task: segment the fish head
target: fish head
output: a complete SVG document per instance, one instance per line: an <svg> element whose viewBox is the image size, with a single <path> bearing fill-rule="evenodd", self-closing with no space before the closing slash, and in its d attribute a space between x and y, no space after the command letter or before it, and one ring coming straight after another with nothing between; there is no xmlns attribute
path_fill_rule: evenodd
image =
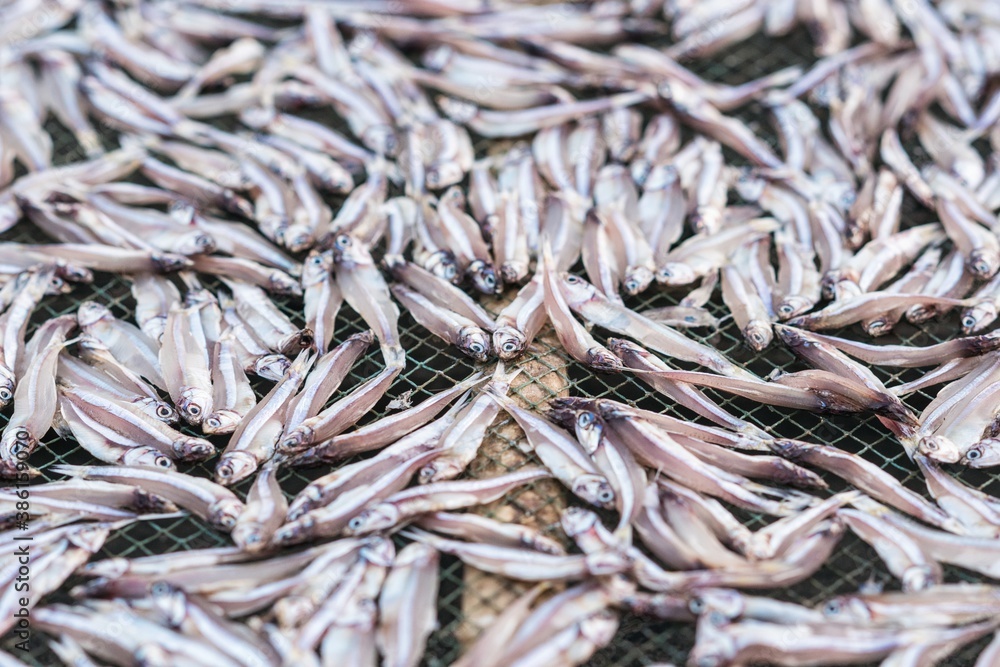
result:
<svg viewBox="0 0 1000 667"><path fill-rule="evenodd" d="M529 271L529 267L527 262L515 261L505 261L500 268L500 275L504 284L518 284L524 281L527 276Z"/></svg>
<svg viewBox="0 0 1000 667"><path fill-rule="evenodd" d="M13 372L2 363L0 363L0 407L5 407L13 400L14 392L16 385L16 380Z"/></svg>
<svg viewBox="0 0 1000 667"><path fill-rule="evenodd" d="M656 270L655 278L658 283L670 286L674 286L687 285L693 283L697 278L694 271L689 265L679 262L666 262Z"/></svg>
<svg viewBox="0 0 1000 667"><path fill-rule="evenodd" d="M644 266L632 266L626 269L622 287L629 296L634 296L645 290L653 280L653 272Z"/></svg>
<svg viewBox="0 0 1000 667"><path fill-rule="evenodd" d="M475 289L483 294L491 295L501 293L503 284L493 266L489 263L482 260L476 260L468 265L466 272L470 278Z"/></svg>
<svg viewBox="0 0 1000 667"><path fill-rule="evenodd" d="M689 654L686 665L690 667L720 667L731 664L736 657L737 649L734 639L727 633L723 631L713 633L703 641L696 642Z"/></svg>
<svg viewBox="0 0 1000 667"><path fill-rule="evenodd" d="M28 429L22 426L5 429L0 439L0 458L8 462L19 461L26 461L29 454L34 450L37 445L37 440Z"/></svg>
<svg viewBox="0 0 1000 667"><path fill-rule="evenodd" d="M598 346L587 351L587 364L595 370L599 372L614 373L621 372L623 368L622 360L606 349Z"/></svg>
<svg viewBox="0 0 1000 667"><path fill-rule="evenodd" d="M177 506L172 502L160 496L137 487L133 491L131 506L141 513L167 513L179 511Z"/></svg>
<svg viewBox="0 0 1000 667"><path fill-rule="evenodd" d="M984 301L973 306L964 311L962 317L961 325L963 333L967 335L979 331L987 326L997 318L998 314L998 310L996 304L991 301L986 302Z"/></svg>
<svg viewBox="0 0 1000 667"><path fill-rule="evenodd" d="M326 251L313 250L304 261L303 266L301 280L301 285L303 289L307 289L312 286L323 283L330 275L333 268L333 259L332 252L328 250Z"/></svg>
<svg viewBox="0 0 1000 667"><path fill-rule="evenodd" d="M56 295L67 294L72 291L73 287L69 284L61 277L55 274L51 279L45 293L47 295Z"/></svg>
<svg viewBox="0 0 1000 667"><path fill-rule="evenodd" d="M262 378L275 382L281 381L287 373L292 362L285 356L281 354L268 354L255 359L252 370L254 374Z"/></svg>
<svg viewBox="0 0 1000 667"><path fill-rule="evenodd" d="M315 531L316 522L314 517L307 513L296 519L280 526L271 539L271 545L278 546L297 544L305 541L311 537Z"/></svg>
<svg viewBox="0 0 1000 667"><path fill-rule="evenodd" d="M252 454L243 450L235 450L222 455L215 469L215 481L224 486L230 486L250 476L259 466L256 457Z"/></svg>
<svg viewBox="0 0 1000 667"><path fill-rule="evenodd" d="M465 354L482 363L487 361L491 352L490 335L478 326L468 326L462 328L459 332L459 339L458 346Z"/></svg>
<svg viewBox="0 0 1000 667"><path fill-rule="evenodd" d="M820 610L826 619L832 622L839 623L858 624L862 626L870 624L873 620L871 611L866 603L860 597L846 595L832 598L824 602Z"/></svg>
<svg viewBox="0 0 1000 667"><path fill-rule="evenodd" d="M236 498L229 497L220 499L209 505L207 519L212 525L217 527L222 530L231 531L236 525L237 521L245 509L245 505Z"/></svg>
<svg viewBox="0 0 1000 667"><path fill-rule="evenodd" d="M57 273L68 282L79 283L84 283L88 284L93 282L93 274L91 270L87 268L61 262L57 264Z"/></svg>
<svg viewBox="0 0 1000 667"><path fill-rule="evenodd" d="M208 435L220 435L233 433L242 420L242 415L232 410L222 409L220 410L215 410L206 417L201 424L202 432Z"/></svg>
<svg viewBox="0 0 1000 667"><path fill-rule="evenodd" d="M149 587L149 597L156 612L164 623L171 627L179 627L187 615L187 601L185 593L181 589L166 581L154 581Z"/></svg>
<svg viewBox="0 0 1000 667"><path fill-rule="evenodd" d="M779 319L783 321L789 319L809 310L814 304L813 300L803 296L793 295L787 295L780 303L777 307L776 312Z"/></svg>
<svg viewBox="0 0 1000 667"><path fill-rule="evenodd" d="M332 241L331 248L333 259L336 264L356 264L365 262L367 254L361 243L348 233L340 233L335 235Z"/></svg>
<svg viewBox="0 0 1000 667"><path fill-rule="evenodd" d="M600 294L595 286L582 278L570 273L563 273L560 287L563 295L567 303L571 306L577 306L592 300L602 301L606 299Z"/></svg>
<svg viewBox="0 0 1000 667"><path fill-rule="evenodd" d="M997 272L1000 267L1000 255L994 250L987 248L979 248L972 251L969 255L966 261L969 271L975 275L979 280L989 280Z"/></svg>
<svg viewBox="0 0 1000 667"><path fill-rule="evenodd" d="M273 607L274 616L281 628L292 628L301 626L305 621L312 617L316 610L316 604L306 595L289 595L277 601Z"/></svg>
<svg viewBox="0 0 1000 667"><path fill-rule="evenodd" d="M391 539L383 536L373 536L366 539L363 546L359 552L359 556L367 562L374 565L384 567L390 567L394 562L396 555L396 549Z"/></svg>
<svg viewBox="0 0 1000 667"><path fill-rule="evenodd" d="M216 451L214 446L205 439L193 437L184 437L178 439L172 443L172 448L180 460L187 462L194 462L203 461L213 456Z"/></svg>
<svg viewBox="0 0 1000 667"><path fill-rule="evenodd" d="M451 251L441 250L431 254L421 261L422 266L436 276L455 284L459 284L463 277L459 269L454 255Z"/></svg>
<svg viewBox="0 0 1000 667"><path fill-rule="evenodd" d="M961 459L962 454L957 444L945 436L930 435L920 438L917 444L917 451L930 459L939 463L952 464L956 463Z"/></svg>
<svg viewBox="0 0 1000 667"><path fill-rule="evenodd" d="M298 280L280 270L274 270L268 274L268 281L267 290L275 294L290 295L301 296L302 292L301 286ZM302 249L306 249L305 245Z"/></svg>
<svg viewBox="0 0 1000 667"><path fill-rule="evenodd" d="M770 344L773 339L772 329L769 323L757 320L753 320L743 330L744 339L749 347L756 352L761 352Z"/></svg>
<svg viewBox="0 0 1000 667"><path fill-rule="evenodd" d="M965 451L960 458L960 463L969 467L976 468L986 468L1000 465L1000 439L996 438L986 438L976 443Z"/></svg>
<svg viewBox="0 0 1000 667"><path fill-rule="evenodd" d="M314 436L313 430L307 425L301 424L285 434L283 438L279 441L276 448L277 452L285 455L297 453L307 448L313 442Z"/></svg>
<svg viewBox="0 0 1000 667"><path fill-rule="evenodd" d="M587 409L582 409L577 411L573 422L574 430L577 438L580 443L588 453L593 454L599 446L604 433L604 420L598 413Z"/></svg>
<svg viewBox="0 0 1000 667"><path fill-rule="evenodd" d="M518 357L524 350L527 344L527 340L524 334L512 327L506 326L496 329L493 333L493 338L492 343L494 351L501 360L507 361Z"/></svg>
<svg viewBox="0 0 1000 667"><path fill-rule="evenodd" d="M394 505L387 503L381 503L364 510L349 520L341 534L349 536L362 535L389 529L398 524L400 520L399 512Z"/></svg>
<svg viewBox="0 0 1000 667"><path fill-rule="evenodd" d="M285 337L279 341L279 351L285 354L292 354L312 347L314 340L314 332L308 328L304 328Z"/></svg>
<svg viewBox="0 0 1000 667"><path fill-rule="evenodd" d="M448 161L432 166L426 170L425 177L425 181L428 188L432 190L437 190L451 186L461 181L465 174L460 163L455 160L448 160Z"/></svg>
<svg viewBox="0 0 1000 667"><path fill-rule="evenodd" d="M379 155L387 155L392 156L396 154L399 148L399 140L394 128L386 124L374 124L366 128L363 132L361 138L364 145Z"/></svg>
<svg viewBox="0 0 1000 667"><path fill-rule="evenodd" d="M229 212L247 219L254 219L254 209L248 200L229 189L225 189L222 193L221 198L221 208Z"/></svg>
<svg viewBox="0 0 1000 667"><path fill-rule="evenodd" d="M171 248L173 251L182 255L189 255L208 254L214 252L217 248L215 239L210 235L201 231L193 231L182 235L172 244Z"/></svg>
<svg viewBox="0 0 1000 667"><path fill-rule="evenodd" d="M190 267L192 264L191 260L182 255L173 253L161 253L157 252L151 254L150 258L155 268L158 272L165 273L175 272Z"/></svg>
<svg viewBox="0 0 1000 667"><path fill-rule="evenodd" d="M895 324L884 316L878 316L873 319L867 321L863 323L863 328L868 335L872 337L878 337L886 335L892 332Z"/></svg>
<svg viewBox="0 0 1000 667"><path fill-rule="evenodd" d="M915 565L906 568L901 577L902 590L905 592L914 592L924 590L940 582L940 574L936 572L933 566L927 565Z"/></svg>
<svg viewBox="0 0 1000 667"><path fill-rule="evenodd" d="M688 606L690 611L698 616L711 612L718 615L712 618L719 619L724 618L726 622L738 619L742 616L745 606L745 601L742 594L737 590L717 588L719 589L705 589L697 592L691 599Z"/></svg>
<svg viewBox="0 0 1000 667"><path fill-rule="evenodd" d="M447 115L449 119L458 124L463 125L467 124L475 118L479 114L479 109L472 103L442 96L438 96L437 100L439 108Z"/></svg>
<svg viewBox="0 0 1000 667"><path fill-rule="evenodd" d="M110 321L115 318L107 306L91 301L86 301L81 303L77 311L77 319L79 326L85 330L92 327L99 322L103 321Z"/></svg>
<svg viewBox="0 0 1000 667"><path fill-rule="evenodd" d="M293 253L298 253L306 251L316 243L316 237L311 226L307 224L293 223L285 230L284 237L284 246Z"/></svg>
<svg viewBox="0 0 1000 667"><path fill-rule="evenodd" d="M584 474L577 477L573 482L571 489L576 496L597 507L608 509L614 509L616 501L615 491L606 478L597 474Z"/></svg>
<svg viewBox="0 0 1000 667"><path fill-rule="evenodd" d="M418 483L423 484L453 479L461 474L465 467L453 461L445 459L439 459L430 462L418 470Z"/></svg>
<svg viewBox="0 0 1000 667"><path fill-rule="evenodd" d="M232 531L231 536L235 544L248 553L257 553L265 549L268 545L261 525L256 522L238 522Z"/></svg>
<svg viewBox="0 0 1000 667"><path fill-rule="evenodd" d="M195 425L201 424L205 417L211 412L212 406L212 397L210 393L202 388L194 387L184 387L181 392L177 405L181 415L188 423Z"/></svg>
<svg viewBox="0 0 1000 667"><path fill-rule="evenodd" d="M569 507L562 511L560 522L563 529L567 536L574 540L579 535L592 531L595 527L599 520L595 512L579 507Z"/></svg>
<svg viewBox="0 0 1000 667"><path fill-rule="evenodd" d="M129 448L122 456L121 463L126 466L141 466L154 467L163 470L175 470L176 466L172 460L154 448L145 446Z"/></svg>

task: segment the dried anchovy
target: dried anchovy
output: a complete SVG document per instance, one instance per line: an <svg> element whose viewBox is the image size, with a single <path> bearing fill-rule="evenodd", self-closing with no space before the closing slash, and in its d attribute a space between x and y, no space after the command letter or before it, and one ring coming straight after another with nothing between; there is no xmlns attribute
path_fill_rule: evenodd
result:
<svg viewBox="0 0 1000 667"><path fill-rule="evenodd" d="M578 665L613 641L623 612L697 625L689 665L934 664L1000 627L1000 587L945 582L945 563L1000 580L1000 501L941 466L1000 467L1000 338L987 330L1000 313L1000 92L1000 14L991 3L870 0L684 0L539 4L417 0L326 3L269 0L120 3L20 0L5 4L0 39L0 230L28 226L52 243L0 242L0 405L14 404L0 439L0 474L17 482L0 495L2 628L9 631L23 608L72 664L371 665L417 666L435 626L440 552L490 573L530 582L572 582L546 599L540 586L509 604L456 665ZM543 413L522 403L520 382L537 364L517 365L549 323L562 353L594 371L635 376L713 425L586 396L561 396ZM716 392L757 403L855 417L866 415L897 442L926 495L845 448L785 438L716 404ZM873 547L902 592L851 591L810 608L741 592L803 582L828 562L847 529ZM236 547L86 563L117 531L136 521L184 512L232 537ZM733 85L709 82L681 63L718 54L755 34L780 37L802 25L818 60ZM458 511L531 494L552 477L581 501L616 514L610 529L597 514L574 505L561 512L565 543L540 530ZM393 391L408 362L435 345L455 347L485 369L410 406L410 391ZM506 414L523 433L522 449L541 465L485 479L468 478L491 424ZM753 353L784 345L811 368L764 377L739 351L723 352L686 329L721 326L730 316ZM94 272L120 274L131 284L133 325L111 302L84 301L74 313L39 321L50 300L102 279ZM936 318L957 336L935 345L877 345L845 329L856 324L871 338ZM28 605L13 594L20 567L13 546L30 534L35 563ZM637 312L631 304L655 282L658 289L691 286L676 305ZM32 467L46 449L61 460L69 437L102 465ZM68 128L81 150L57 167L48 117ZM288 501L286 466L332 466ZM778 143L766 141L738 112L753 102L764 108ZM753 532L726 505L780 517ZM47 601L75 572L97 578L69 591L70 605ZM410 318L437 338L409 348L400 319ZM339 329L343 301L371 330L347 335ZM887 382L879 368L930 368L904 384ZM231 434L226 448L171 426L181 419L208 436ZM217 484L177 465L212 459ZM915 390L945 384L927 406L911 401ZM388 394L399 413L367 419ZM74 479L58 482L24 485L51 470ZM1000 645L995 638L976 664L994 664ZM365 349L377 338L383 363L374 369ZM926 209L934 221L913 225L914 207ZM853 488L829 495L831 476ZM473 137L502 139L477 152Z"/></svg>

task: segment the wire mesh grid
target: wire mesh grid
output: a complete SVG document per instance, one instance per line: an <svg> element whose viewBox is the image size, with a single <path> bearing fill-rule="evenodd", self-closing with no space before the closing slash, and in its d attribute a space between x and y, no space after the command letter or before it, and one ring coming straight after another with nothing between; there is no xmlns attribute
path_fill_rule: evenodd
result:
<svg viewBox="0 0 1000 667"><path fill-rule="evenodd" d="M859 454L883 468L916 492L927 494L914 465L875 417L828 417L766 406L710 390L705 391L727 409L778 436L828 444ZM559 394L611 398L683 418L698 419L631 375L598 375L565 356L548 325L518 364L522 371L510 391L535 409ZM405 311L399 321L402 342L409 362L387 395L361 423L368 423L386 414L389 401L410 391L414 404L474 373L475 364L422 329ZM424 664L430 667L448 665L460 655L469 608L484 614L502 609L494 587L479 586L459 560L445 555L440 566L439 629L430 637ZM624 614L616 639L592 657L588 665L629 667L659 662L683 664L694 640L694 625L666 622ZM853 592L868 581L896 585L872 548L848 533L818 573L796 586L761 593L810 606L834 595ZM708 81L735 83L791 65L813 62L812 41L803 30L777 40L756 36L707 61L685 63ZM116 532L94 558L132 557L228 545L231 540L193 517L137 522ZM688 332L761 376L806 368L777 343L758 355L748 348L717 297L708 308L724 322L718 330ZM487 509L485 515L534 524L550 536L568 543L558 523L558 508L575 502L553 483L539 481ZM79 286L69 295L46 298L32 319L28 334L51 317L74 312L82 301L94 300L109 306L117 317L131 319L134 307L128 282L117 275L96 274L93 284ZM524 434L502 413L486 435L493 446L483 451L467 472L471 477L490 476L538 462L517 447ZM47 471L56 462L82 465L98 463L75 443L50 433L30 462L43 472L38 481L59 479ZM926 346L952 337L959 327L954 314L918 327L903 323L884 342ZM334 399L376 374L382 368L377 348L372 350L356 364ZM326 467L283 470L278 479L290 498L309 482L330 470ZM653 288L626 303L637 311L676 304L683 294ZM58 165L81 157L71 135L53 120L47 126L55 141ZM965 483L1000 496L1000 477L972 469L956 471ZM345 306L338 317L335 342L366 328L360 317ZM42 638L36 638L32 652L19 655L33 665L60 664ZM0 240L45 243L42 233L22 222ZM759 110L751 108L740 117L774 145L773 134ZM295 298L275 297L276 304L297 324L302 324L301 302ZM908 199L904 211L904 226L927 222L932 216ZM886 384L905 382L919 376L920 370L904 369L897 373L874 369ZM946 665L969 665L985 639L950 658ZM769 522L765 516L733 509L749 528L757 529ZM921 391L906 398L907 405L919 412L933 397L933 392ZM947 581L980 581L984 578L946 566ZM209 477L214 461L193 466L181 464L181 471ZM844 483L827 474L822 475L834 492L844 489ZM503 302L487 298L483 304L495 314ZM503 590L523 590L519 583L499 581ZM250 486L249 479L235 488L242 496ZM270 385L260 381L254 388L262 395ZM484 153L490 145L479 141L476 152ZM740 157L727 153L730 162L740 164ZM0 423L6 423L10 409L0 416ZM65 600L60 592L49 600ZM845 331L856 338L860 331ZM226 440L214 439L221 448Z"/></svg>

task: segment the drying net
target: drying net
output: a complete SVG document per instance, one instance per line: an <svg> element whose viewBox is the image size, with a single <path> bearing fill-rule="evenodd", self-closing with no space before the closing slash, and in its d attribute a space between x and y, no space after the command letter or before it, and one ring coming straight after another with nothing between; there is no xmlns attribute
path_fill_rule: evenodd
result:
<svg viewBox="0 0 1000 667"><path fill-rule="evenodd" d="M918 493L927 494L913 464L875 417L823 417L807 412L778 409L706 389L706 393L731 411L779 436L827 444L859 454L883 468ZM555 396L575 395L610 398L685 418L694 417L629 375L598 375L568 358L547 326L517 365L521 371L510 392L527 406L539 407ZM522 585L472 571L454 557L443 556L440 569L439 628L429 639L424 665L435 667L451 664L492 617L523 589ZM432 336L403 311L399 324L409 363L386 396L362 423L387 415L389 402L408 394L414 404L476 372L474 363ZM588 665L630 667L661 661L683 665L694 640L694 626L624 614L618 634L609 646L595 654ZM684 63L710 82L737 83L792 65L813 63L812 40L800 29L783 39L755 37L707 60ZM852 592L867 583L893 583L873 550L848 531L830 559L812 578L791 588L760 593L810 606L836 594ZM138 522L116 532L94 558L131 557L228 545L231 540L193 517ZM544 481L522 488L502 501L478 510L491 517L538 526L549 536L566 542L558 523L560 509L575 502L555 483ZM117 276L96 273L93 285L80 285L69 295L46 298L32 319L29 337L36 326L55 316L74 312L81 302L92 299L108 306L117 317L131 320L134 304L127 281ZM737 326L725 318L718 331L694 330L692 336L715 347L759 375L806 368L777 342L758 355L745 346ZM503 413L490 429L480 455L467 472L473 477L490 477L535 462L517 447L522 431ZM99 463L75 443L50 434L31 460L43 473L38 482L60 478L45 471L59 462L80 465ZM918 327L903 322L883 342L925 346L953 337L959 328L955 313L940 321L932 321ZM347 392L381 370L381 357L376 345L355 367L340 389ZM634 310L674 305L684 293L661 291L655 284L645 293L626 302ZM55 142L58 165L77 160L79 151L69 132L51 120L47 127ZM290 498L329 467L283 470L279 481ZM964 483L1000 496L1000 476L965 468L959 472ZM345 305L338 316L335 342L364 329L362 319ZM739 116L757 133L775 145L773 132L758 108L750 107ZM24 221L1 237L3 241L48 242L42 233ZM38 632L32 653L17 655L40 666L59 663ZM929 221L932 214L909 201L903 213L904 227ZM300 300L276 295L273 299L296 324L302 324ZM922 371L906 368L895 374L874 370L887 385L914 380ZM969 665L988 638L951 657L947 665ZM921 391L906 398L906 403L919 412L934 396ZM768 521L764 516L736 511L750 529L759 529ZM945 566L947 581L982 581L969 573ZM215 460L181 470L208 477ZM727 313L717 293L709 307L715 317L724 318ZM499 149L485 140L477 142L478 156ZM843 490L844 483L829 475L824 476L833 491ZM504 302L487 298L483 304L495 314ZM922 156L919 147L906 146L918 165ZM742 165L740 157L727 152L727 162ZM244 495L252 480L245 480L235 491ZM333 114L316 116L328 124L335 123ZM270 385L261 381L255 389L266 391ZM48 598L60 602L61 593ZM5 424L9 409L0 418Z"/></svg>

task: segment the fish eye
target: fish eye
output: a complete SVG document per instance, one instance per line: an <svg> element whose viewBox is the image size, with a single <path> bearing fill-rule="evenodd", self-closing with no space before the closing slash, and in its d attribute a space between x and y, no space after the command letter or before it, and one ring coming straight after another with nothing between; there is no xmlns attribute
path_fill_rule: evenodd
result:
<svg viewBox="0 0 1000 667"><path fill-rule="evenodd" d="M189 415L195 417L199 416L202 412L200 406L195 404L191 404L187 406L186 411Z"/></svg>
<svg viewBox="0 0 1000 667"><path fill-rule="evenodd" d="M157 416L164 419L168 418L172 416L172 409L165 405L161 405L157 407L156 412Z"/></svg>
<svg viewBox="0 0 1000 667"><path fill-rule="evenodd" d="M932 441L927 441L924 443L924 447L930 451L935 451L939 449L939 447L937 443Z"/></svg>
<svg viewBox="0 0 1000 667"><path fill-rule="evenodd" d="M209 247L212 243L212 239L207 236L198 236L196 239L196 244L200 247Z"/></svg>
<svg viewBox="0 0 1000 667"><path fill-rule="evenodd" d="M171 592L171 588L169 584L162 581L158 581L153 583L150 589L150 593L154 596L160 596L167 595Z"/></svg>
<svg viewBox="0 0 1000 667"><path fill-rule="evenodd" d="M351 240L349 236L345 234L341 234L336 237L335 242L336 247L341 249L345 249L351 245Z"/></svg>
<svg viewBox="0 0 1000 667"><path fill-rule="evenodd" d="M483 345L477 342L470 344L469 348L473 353L478 354L482 354L484 350Z"/></svg>
<svg viewBox="0 0 1000 667"><path fill-rule="evenodd" d="M964 317L962 321L962 326L965 328L971 328L975 326L976 322L975 318L971 317Z"/></svg>
<svg viewBox="0 0 1000 667"><path fill-rule="evenodd" d="M5 400L3 401L8 401L12 398L12 394L10 390L4 388L0 390L0 399Z"/></svg>
<svg viewBox="0 0 1000 667"><path fill-rule="evenodd" d="M974 461L980 459L982 456L982 452L980 448L976 447L966 451L965 458L970 461Z"/></svg>
<svg viewBox="0 0 1000 667"><path fill-rule="evenodd" d="M582 283L582 281L578 276L574 275L568 275L566 278L566 282L570 283L571 284L577 284Z"/></svg>
<svg viewBox="0 0 1000 667"><path fill-rule="evenodd" d="M322 259L319 255L315 255L311 257L310 256L309 260L311 264L318 266L322 264Z"/></svg>
<svg viewBox="0 0 1000 667"><path fill-rule="evenodd" d="M585 428L590 426L593 424L594 418L592 414L588 412L580 412L577 418L577 422L580 426Z"/></svg>
<svg viewBox="0 0 1000 667"><path fill-rule="evenodd" d="M217 428L221 426L221 422L217 417L212 417L206 420L207 425L213 428Z"/></svg>
<svg viewBox="0 0 1000 667"><path fill-rule="evenodd" d="M451 279L455 277L456 273L456 269L453 265L449 265L444 272L446 278Z"/></svg>
<svg viewBox="0 0 1000 667"><path fill-rule="evenodd" d="M705 603L703 599L699 597L694 597L689 603L689 610L694 614L700 614L704 611L706 607Z"/></svg>
<svg viewBox="0 0 1000 667"><path fill-rule="evenodd" d="M842 610L842 605L839 601L835 600L830 600L824 605L823 612L826 615L830 615L830 616L839 614Z"/></svg>
<svg viewBox="0 0 1000 667"><path fill-rule="evenodd" d="M260 540L260 535L255 532L247 536L244 541L248 544L257 544Z"/></svg>
<svg viewBox="0 0 1000 667"><path fill-rule="evenodd" d="M608 490L602 490L598 495L598 500L603 503L607 503L612 501L614 497L612 491Z"/></svg>
<svg viewBox="0 0 1000 667"><path fill-rule="evenodd" d="M494 276L487 274L484 278L484 284L489 287L494 287L496 283Z"/></svg>
<svg viewBox="0 0 1000 667"><path fill-rule="evenodd" d="M509 341L503 344L502 348L505 352L512 353L517 350L517 344L512 341Z"/></svg>
<svg viewBox="0 0 1000 667"><path fill-rule="evenodd" d="M158 467L166 468L170 468L172 464L169 458L163 457L158 457L155 462Z"/></svg>
<svg viewBox="0 0 1000 667"><path fill-rule="evenodd" d="M348 523L348 527L353 530L359 530L363 525L363 519L359 516L352 518Z"/></svg>

